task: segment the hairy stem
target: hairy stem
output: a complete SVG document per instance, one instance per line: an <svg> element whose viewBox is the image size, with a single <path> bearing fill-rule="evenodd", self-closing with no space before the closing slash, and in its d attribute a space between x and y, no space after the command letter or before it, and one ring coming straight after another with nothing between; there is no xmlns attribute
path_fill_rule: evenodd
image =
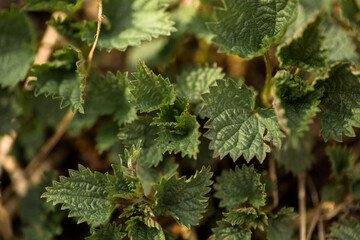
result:
<svg viewBox="0 0 360 240"><path fill-rule="evenodd" d="M300 240L306 240L306 191L305 187L306 177L305 173L303 173L298 176L298 195L299 205L300 225Z"/></svg>
<svg viewBox="0 0 360 240"><path fill-rule="evenodd" d="M265 87L262 93L262 95L261 97L264 104L268 107L270 107L271 106L270 95L272 84L271 85L272 73L272 68L270 59L269 52L267 52L264 54L264 58L266 66L266 78Z"/></svg>

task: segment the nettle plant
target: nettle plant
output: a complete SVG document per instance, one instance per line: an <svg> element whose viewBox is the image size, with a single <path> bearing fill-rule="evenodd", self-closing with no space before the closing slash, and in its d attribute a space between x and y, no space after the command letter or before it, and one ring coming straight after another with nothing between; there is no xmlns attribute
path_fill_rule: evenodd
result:
<svg viewBox="0 0 360 240"><path fill-rule="evenodd" d="M41 196L54 205L61 204L61 208L70 210L68 216L90 225L90 236L85 239L181 239L169 226L176 223L190 229L200 224L211 232L210 239L252 239L287 240L299 232L299 239L310 239L317 224L318 239L359 239L360 221L345 206L355 204L360 195L360 174L351 147L327 143L325 150L331 165L331 173L318 194L308 170L313 162L314 145L313 132L323 138L322 142L343 142L343 136L356 138L355 129L360 127L360 77L356 72L360 6L356 0L321 1L273 0L176 1L152 0L98 0L98 21L84 21L82 3L78 0L24 0L25 6L12 6L0 13L0 123L0 135L16 131L18 145L23 148L23 158L31 160L46 140L46 129L56 126L56 119L73 117L72 123L65 126L70 134L79 134L83 131L96 130L95 143L98 152L110 157L113 163L108 173L94 172L80 164L76 170L69 169L69 176L52 182ZM211 61L210 41L221 51L247 60L263 56L266 69L265 83L260 89L246 85L244 79L228 76L215 64L191 65ZM25 239L49 239L61 233L60 220L52 217L53 226L48 222L49 216L57 210L37 196L38 210L44 212L37 220L26 216L26 208L33 197L25 196L20 207L20 218L28 225L22 233ZM36 11L55 12L47 24L56 30L62 39L50 59L39 64L36 52L36 32L33 23ZM298 202L288 207L281 202L277 185L276 163L297 176L299 193ZM178 69L175 56L187 51L184 41L191 34L203 50L189 66ZM94 49L126 53L127 64L131 74L116 69L125 69L124 57L107 73L103 74L108 63L101 62L108 53ZM306 211L306 182L311 193L312 211ZM28 85L33 88L33 92L22 88L22 80L31 75ZM60 108L71 107L68 113L59 110L52 99L43 96L61 100ZM198 169L187 176L179 176L179 169ZM265 174L264 165L269 167L269 175ZM38 187L28 191L41 192ZM221 164L227 159L233 159L226 164ZM36 224L38 231L30 230Z"/></svg>

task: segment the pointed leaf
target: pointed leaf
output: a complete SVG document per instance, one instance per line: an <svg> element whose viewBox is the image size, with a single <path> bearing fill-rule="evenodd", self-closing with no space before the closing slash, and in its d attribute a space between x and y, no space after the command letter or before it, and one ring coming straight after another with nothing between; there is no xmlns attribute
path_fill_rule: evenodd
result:
<svg viewBox="0 0 360 240"><path fill-rule="evenodd" d="M357 1L355 0L341 0L340 3L340 4L342 11L342 15L350 24L353 28L355 32L359 37L360 34L360 22L358 16L358 15L360 11L360 7Z"/></svg>
<svg viewBox="0 0 360 240"><path fill-rule="evenodd" d="M278 212L279 213L270 219L267 231L267 239L270 240L276 240L280 239L285 240L291 240L291 237L293 232L294 224L298 215L294 212L293 208L283 208Z"/></svg>
<svg viewBox="0 0 360 240"><path fill-rule="evenodd" d="M242 228L236 225L234 227L232 224L222 221L218 221L217 224L219 226L213 229L212 230L214 234L213 234L211 239L216 240L251 240L251 235L252 233L250 229Z"/></svg>
<svg viewBox="0 0 360 240"><path fill-rule="evenodd" d="M238 55L242 58L251 58L262 55L270 49L270 47L279 42L285 33L287 26L296 18L297 10L297 0L275 0L263 1L233 0L224 0L224 9L216 8L216 12L217 22L208 24L211 31L216 35L212 42L220 46L220 51Z"/></svg>
<svg viewBox="0 0 360 240"><path fill-rule="evenodd" d="M215 197L220 198L220 207L226 207L227 209L231 209L238 208L241 204L248 203L254 207L254 208L258 208L265 205L265 200L266 196L265 189L265 185L260 182L260 175L255 172L253 164L249 167L243 164L242 168L236 167L234 172L233 170L227 171L223 171L221 175L216 180L216 184L214 184L214 189L216 190Z"/></svg>
<svg viewBox="0 0 360 240"><path fill-rule="evenodd" d="M324 71L327 66L327 58L326 51L323 46L323 43L325 38L320 28L322 22L324 17L323 13L320 13L313 19L308 22L304 29L300 32L292 39L290 41L279 46L279 51L278 49L277 55L280 61L280 67L287 68L291 67L295 67L303 69L309 71L316 71L320 72Z"/></svg>
<svg viewBox="0 0 360 240"><path fill-rule="evenodd" d="M79 165L79 171L69 169L69 177L61 177L59 182L54 181L52 187L47 187L45 193L40 197L47 198L47 202L53 202L53 206L60 203L62 204L62 209L70 209L69 217L78 217L78 223L86 222L91 225L97 225L107 222L115 206L115 202L109 199L109 191L107 190L109 186L108 176L98 172L92 173L89 169Z"/></svg>
<svg viewBox="0 0 360 240"><path fill-rule="evenodd" d="M29 82L29 86L35 86L35 96L43 94L47 97L52 95L54 99L61 99L60 108L64 108L70 105L74 113L77 109L80 113L84 113L83 105L84 101L81 97L81 87L80 87L83 76L80 71L83 60L80 51L69 45L69 46L55 52L54 56L56 60L52 62L33 66L34 71L32 73L38 80Z"/></svg>
<svg viewBox="0 0 360 240"><path fill-rule="evenodd" d="M353 137L356 136L352 127L360 127L360 79L359 75L352 72L350 63L343 62L339 62L332 65L328 72L326 78L318 79L315 86L316 89L321 89L324 91L320 106L322 111L316 115L320 118L321 127L320 132L326 142L331 135L337 142L342 142L342 132L347 136Z"/></svg>
<svg viewBox="0 0 360 240"><path fill-rule="evenodd" d="M211 178L213 174L210 172L210 168L203 167L200 172L197 171L193 176L186 180L185 176L177 179L175 175L168 179L162 179L160 183L155 186L156 193L155 194L156 199L155 210L158 214L164 214L166 210L178 223L189 228L192 226L197 225L202 217L202 215L206 210L208 198L204 196L210 191L210 186L212 183Z"/></svg>
<svg viewBox="0 0 360 240"><path fill-rule="evenodd" d="M240 225L248 224L248 226L250 226L255 229L259 227L262 230L264 230L264 226L267 225L267 215L263 212L258 210L251 207L249 208L243 208L232 210L223 214L226 218L223 220L230 223L233 225L237 225L242 226Z"/></svg>
<svg viewBox="0 0 360 240"><path fill-rule="evenodd" d="M354 161L352 152L350 148L334 145L332 146L327 146L326 149L326 153L331 163L331 169L335 177L338 181L341 181L345 174L345 173L350 172L354 169Z"/></svg>
<svg viewBox="0 0 360 240"><path fill-rule="evenodd" d="M116 225L114 222L113 224L111 224L101 225L99 229L95 229L95 228L90 229L92 235L88 237L84 238L87 240L120 240L125 238L127 233L121 232L122 227L121 225L117 226Z"/></svg>
<svg viewBox="0 0 360 240"><path fill-rule="evenodd" d="M160 5L158 0L136 0L132 1L124 0L107 0L103 2L103 13L106 17L106 20L102 22L101 32L97 46L99 49L106 48L109 52L113 49L124 51L130 46L136 46L140 45L141 41L148 41L161 35L170 35L170 32L174 31L173 22L169 20L169 13L165 11L165 5ZM83 40L87 40L89 44L93 43L96 32L96 22L86 23L83 30L82 37Z"/></svg>
<svg viewBox="0 0 360 240"><path fill-rule="evenodd" d="M163 231L161 227L157 223L157 226L152 226L146 223L142 217L133 217L125 223L127 224L126 230L128 231L128 235L130 238L130 240L165 240L165 236Z"/></svg>
<svg viewBox="0 0 360 240"><path fill-rule="evenodd" d="M255 100L255 93L244 84L239 84L230 79L227 80L217 80L217 86L210 86L210 92L203 95L204 103L203 112L210 118L204 126L211 129L205 134L211 141L210 148L214 150L214 155L222 158L229 153L235 162L242 154L248 162L255 156L261 163L265 158L267 152L270 152L270 148L267 142L271 142L275 146L281 147L281 137L283 137L277 117L274 111L270 109L259 109L254 110Z"/></svg>
<svg viewBox="0 0 360 240"><path fill-rule="evenodd" d="M0 13L0 55L0 87L14 86L21 81L25 79L32 63L35 59L35 34L30 20L27 16L25 12L21 11L18 7L11 7L10 10L2 10Z"/></svg>
<svg viewBox="0 0 360 240"><path fill-rule="evenodd" d="M172 104L175 100L175 91L168 78L164 79L161 75L156 76L150 69L148 69L144 62L140 62L137 66L138 72L132 74L137 79L130 82L132 87L131 92L133 96L133 102L138 110L141 112L150 112L158 109L166 105Z"/></svg>
<svg viewBox="0 0 360 240"><path fill-rule="evenodd" d="M114 176L109 176L112 185L108 187L109 195L114 198L134 198L138 196L140 191L139 188L140 190L139 180L133 177L124 174L125 170L124 167L120 166L121 165L112 164L112 167L114 171Z"/></svg>
<svg viewBox="0 0 360 240"><path fill-rule="evenodd" d="M335 240L356 240L359 238L360 234L360 223L357 219L353 218L348 219L350 220L345 219L340 222L337 222L333 224L330 230L330 239Z"/></svg>
<svg viewBox="0 0 360 240"><path fill-rule="evenodd" d="M189 67L185 68L177 78L175 88L179 97L189 98L191 104L197 104L201 100L200 95L208 91L208 87L217 79L221 79L226 75L222 73L222 68L215 65L211 66L206 65L206 66Z"/></svg>

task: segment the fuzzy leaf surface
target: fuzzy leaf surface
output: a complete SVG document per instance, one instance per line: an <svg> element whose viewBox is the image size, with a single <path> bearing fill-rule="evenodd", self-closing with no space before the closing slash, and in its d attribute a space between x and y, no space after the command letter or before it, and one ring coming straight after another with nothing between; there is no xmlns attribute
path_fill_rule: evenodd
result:
<svg viewBox="0 0 360 240"><path fill-rule="evenodd" d="M98 172L93 173L88 169L79 164L79 170L77 171L69 169L69 177L60 177L60 182L54 181L52 187L47 187L45 193L40 197L47 198L47 202L51 201L53 205L58 204L63 204L61 209L70 209L69 217L78 217L78 223L86 222L90 225L97 225L107 222L115 206L115 202L109 199L109 195L108 186L109 188L108 176Z"/></svg>
<svg viewBox="0 0 360 240"><path fill-rule="evenodd" d="M89 80L86 97L85 104L85 111L87 114L106 115L113 115L113 119L120 126L125 123L130 122L136 118L136 111L133 105L129 103L130 99L130 90L127 75L127 73L123 73L117 72L115 76L112 72L108 72L105 78L101 76L97 76Z"/></svg>
<svg viewBox="0 0 360 240"><path fill-rule="evenodd" d="M254 207L254 208L258 208L265 205L265 200L266 196L265 189L265 185L260 182L260 174L256 173L252 164L249 168L245 164L240 169L237 165L234 170L227 171L223 171L221 175L216 179L216 184L214 184L214 189L216 190L215 197L220 199L220 207L225 207L228 209L233 209L239 207L239 205L244 203L248 203Z"/></svg>
<svg viewBox="0 0 360 240"><path fill-rule="evenodd" d="M275 102L275 106L276 111L279 116L279 120L288 134L295 139L300 136L303 136L303 132L309 130L309 124L312 122L311 117L315 116L319 110L318 107L321 95L312 89L307 82L302 80L296 76L286 71L279 71L272 80L275 86L275 94L276 98Z"/></svg>
<svg viewBox="0 0 360 240"><path fill-rule="evenodd" d="M142 148L140 156L140 163L145 165L149 167L156 166L161 162L163 158L161 149L159 148L157 142L153 140L158 137L158 132L160 131L160 127L151 125L153 119L149 116L144 116L146 117L141 117L130 124L126 125L120 132L118 136L123 143L127 148L132 145L136 145L141 140L141 148Z"/></svg>
<svg viewBox="0 0 360 240"><path fill-rule="evenodd" d="M165 11L165 6L160 4L158 0L136 0L132 1L124 0L105 0L103 3L103 13L106 17L106 20L102 22L101 32L97 46L100 49L106 48L109 52L113 49L124 51L130 46L136 46L140 45L141 41L148 41L161 35L170 35L170 33L176 29L173 27L174 23L170 19L169 13ZM97 27L96 22L91 22L84 25L82 36L82 40L87 40L89 44L93 43Z"/></svg>
<svg viewBox="0 0 360 240"><path fill-rule="evenodd" d="M296 18L297 12L297 0L275 0L263 1L257 0L253 1L245 0L224 0L224 8L216 8L215 11L217 21L208 25L211 31L216 35L212 41L216 44L220 46L220 51L238 55L242 58L252 58L263 54L270 49L270 47L279 42L282 37L285 33L287 26Z"/></svg>
<svg viewBox="0 0 360 240"><path fill-rule="evenodd" d="M90 229L92 235L84 239L89 240L118 240L123 239L126 237L126 233L122 232L121 233L122 225L116 226L116 224L114 223L112 224L101 225L99 229L94 228Z"/></svg>
<svg viewBox="0 0 360 240"><path fill-rule="evenodd" d="M81 53L72 46L68 46L54 53L55 61L39 65L32 66L34 70L32 73L38 80L29 82L29 86L35 86L35 96L43 94L47 97L52 95L54 99L61 99L60 108L64 108L71 105L73 112L78 110L80 113L84 113L83 103L85 103L81 97L82 91L80 87L83 76L81 73L81 66L80 61L82 60Z"/></svg>
<svg viewBox="0 0 360 240"><path fill-rule="evenodd" d="M202 96L204 100L205 104L202 110L210 119L206 122L205 127L209 129L205 136L211 140L210 149L214 149L214 156L219 156L222 158L229 153L235 162L242 154L248 162L255 156L261 163L265 158L267 152L270 152L270 146L265 142L273 142L273 146L281 146L281 137L283 137L277 117L274 111L270 109L265 109L257 108L255 111L255 95L253 91L244 84L240 84L230 79L226 80L217 80L217 86L210 86L210 93L207 93Z"/></svg>
<svg viewBox="0 0 360 240"><path fill-rule="evenodd" d="M349 148L335 145L331 146L327 146L326 149L326 153L331 163L331 169L335 177L340 182L346 172L350 172L352 171L354 167L354 163L353 154L351 150Z"/></svg>
<svg viewBox="0 0 360 240"><path fill-rule="evenodd" d="M26 77L31 65L35 58L35 34L30 20L24 11L22 11L17 7L12 7L8 10L4 10L0 12L0 33L1 31L0 40L0 87L14 86Z"/></svg>
<svg viewBox="0 0 360 240"><path fill-rule="evenodd" d="M293 66L299 68L309 71L314 71L323 72L327 66L327 60L326 49L322 46L325 38L321 30L320 26L323 20L323 14L319 13L314 19L310 20L302 31L292 39L288 42L281 45L278 50L277 55L280 61L280 67L288 68Z"/></svg>
<svg viewBox="0 0 360 240"><path fill-rule="evenodd" d="M133 96L133 102L137 109L141 112L150 112L158 109L166 105L174 104L175 98L175 92L173 87L168 78L164 79L160 74L157 76L146 66L144 62L140 62L137 66L138 72L132 74L137 79L132 81L131 82L131 93Z"/></svg>
<svg viewBox="0 0 360 240"><path fill-rule="evenodd" d="M132 217L131 219L126 222L128 224L126 230L128 231L128 235L130 238L130 240L165 240L165 236L163 231L160 225L156 224L155 226L150 224L147 222L141 217Z"/></svg>
<svg viewBox="0 0 360 240"><path fill-rule="evenodd" d="M258 227L263 230L264 229L264 225L267 225L267 215L263 212L250 207L251 208L243 208L232 210L223 214L226 218L223 220L230 223L233 225L239 225L239 226L243 225L247 223L251 225L254 229L258 228Z"/></svg>
<svg viewBox="0 0 360 240"><path fill-rule="evenodd" d="M218 221L217 223L217 227L212 229L213 233L211 237L212 240L251 240L251 235L252 233L250 229L242 228L236 225L233 225L227 222L222 221Z"/></svg>
<svg viewBox="0 0 360 240"><path fill-rule="evenodd" d="M108 176L111 182L111 186L108 187L109 194L114 198L118 197L123 198L132 198L138 194L139 192L139 183L138 179L135 178L127 175L128 174L124 174L125 171L121 165L113 164L112 163L112 167L114 172L114 176Z"/></svg>
<svg viewBox="0 0 360 240"><path fill-rule="evenodd" d="M335 240L356 240L359 238L360 234L360 222L354 218L350 218L349 220L345 219L340 222L335 222L337 223L333 224L330 230L330 239Z"/></svg>
<svg viewBox="0 0 360 240"><path fill-rule="evenodd" d="M208 91L208 87L217 79L221 79L225 76L222 72L222 68L215 66L206 66L186 67L176 79L176 84L175 88L179 97L190 98L190 103L194 104L198 103L201 99L201 95Z"/></svg>
<svg viewBox="0 0 360 240"><path fill-rule="evenodd" d="M82 4L82 0L25 0L23 1L27 4L25 6L25 10L34 11L49 11L53 12L56 11L60 11L68 13L72 13L79 9L80 8Z"/></svg>
<svg viewBox="0 0 360 240"><path fill-rule="evenodd" d="M267 231L267 239L270 240L276 240L280 239L285 240L291 240L291 237L293 232L294 224L298 215L296 214L292 208L283 208L269 221L269 225Z"/></svg>
<svg viewBox="0 0 360 240"><path fill-rule="evenodd" d="M332 65L328 72L326 78L318 79L314 88L323 90L323 94L320 106L322 111L317 114L320 120L321 126L320 133L326 142L331 135L337 142L342 142L342 132L347 136L353 137L356 136L352 127L360 127L360 79L359 75L352 72L351 69L351 64L346 62L339 62Z"/></svg>
<svg viewBox="0 0 360 240"><path fill-rule="evenodd" d="M206 211L208 198L204 196L210 191L210 186L212 183L211 178L213 174L210 172L210 168L203 167L201 171L197 171L193 176L188 179L185 176L177 179L175 175L168 179L162 179L160 183L155 186L156 193L155 194L156 200L155 211L159 214L164 214L166 210L178 223L189 228L192 226L197 225L202 217L202 214Z"/></svg>

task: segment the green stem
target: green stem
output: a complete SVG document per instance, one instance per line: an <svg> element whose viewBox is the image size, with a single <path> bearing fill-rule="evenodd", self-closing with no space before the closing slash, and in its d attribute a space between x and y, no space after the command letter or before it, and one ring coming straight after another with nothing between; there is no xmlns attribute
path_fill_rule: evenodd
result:
<svg viewBox="0 0 360 240"><path fill-rule="evenodd" d="M268 107L272 106L271 105L270 98L269 100L272 84L271 85L272 73L272 68L270 59L269 52L267 52L264 54L264 58L266 66L266 80L265 87L262 94L261 98L262 98L264 104Z"/></svg>

